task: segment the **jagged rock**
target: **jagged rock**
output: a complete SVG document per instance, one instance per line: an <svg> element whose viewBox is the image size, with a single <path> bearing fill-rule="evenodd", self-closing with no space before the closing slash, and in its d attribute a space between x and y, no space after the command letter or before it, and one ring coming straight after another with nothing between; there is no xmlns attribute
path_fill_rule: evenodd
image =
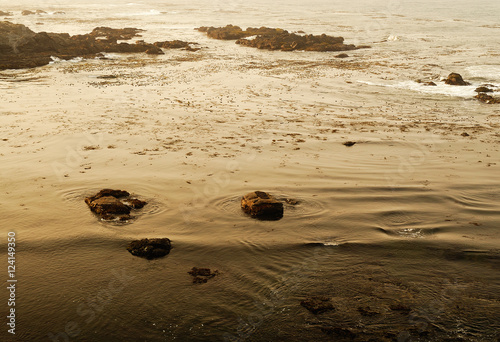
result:
<svg viewBox="0 0 500 342"><path fill-rule="evenodd" d="M11 16L14 14L11 12L0 11L0 16Z"/></svg>
<svg viewBox="0 0 500 342"><path fill-rule="evenodd" d="M193 277L193 283L197 283L202 284L200 283L205 283L210 279L220 274L218 270L216 270L213 272L208 268L203 268L193 267L188 273L192 275Z"/></svg>
<svg viewBox="0 0 500 342"><path fill-rule="evenodd" d="M484 93L493 92L493 90L485 86L481 86L477 88L476 87L475 92L481 93Z"/></svg>
<svg viewBox="0 0 500 342"><path fill-rule="evenodd" d="M283 217L283 204L268 193L260 191L256 191L247 194L241 198L241 206L244 211L251 216L256 218L265 219L279 219Z"/></svg>
<svg viewBox="0 0 500 342"><path fill-rule="evenodd" d="M157 238L147 239L135 240L129 243L127 249L132 255L149 259L153 259L162 257L170 253L171 247L171 241L167 238Z"/></svg>
<svg viewBox="0 0 500 342"><path fill-rule="evenodd" d="M291 51L297 50L314 51L340 51L353 50L359 48L352 45L347 45L343 44L344 39L341 37L334 37L324 34L316 36L314 35L300 35L278 28L270 28L266 27L241 29L239 26L229 25L220 28L210 27L201 27L197 28L198 31L206 33L210 38L226 40L237 40L236 43L241 45L259 48L260 49ZM257 36L252 39L243 39L252 36Z"/></svg>
<svg viewBox="0 0 500 342"><path fill-rule="evenodd" d="M496 98L486 94L487 93L480 93L473 97L484 103L489 104L498 104L500 103L500 99Z"/></svg>
<svg viewBox="0 0 500 342"><path fill-rule="evenodd" d="M464 81L461 75L457 73L452 73L451 72L445 81L446 84L451 85L463 86L470 85L470 83Z"/></svg>
<svg viewBox="0 0 500 342"><path fill-rule="evenodd" d="M85 201L91 210L104 220L111 220L118 219L121 221L125 221L131 219L130 213L132 209L139 209L145 206L148 203L134 198L130 198L130 194L126 191L109 189L103 189L93 196L86 198Z"/></svg>
<svg viewBox="0 0 500 342"><path fill-rule="evenodd" d="M142 30L135 28L114 29L107 27L98 27L88 34L71 36L66 33L51 33L43 32L35 33L25 26L4 21L0 23L0 70L30 68L49 64L52 60L51 56L66 60L78 57L91 58L102 57L102 52L109 53L137 53L164 54L160 47L141 41L135 44L130 44L122 41L137 37Z"/></svg>
<svg viewBox="0 0 500 342"><path fill-rule="evenodd" d="M316 297L311 297L304 300L300 302L300 305L304 307L308 310L314 314L319 314L328 311L335 310L330 298L321 296L314 296Z"/></svg>

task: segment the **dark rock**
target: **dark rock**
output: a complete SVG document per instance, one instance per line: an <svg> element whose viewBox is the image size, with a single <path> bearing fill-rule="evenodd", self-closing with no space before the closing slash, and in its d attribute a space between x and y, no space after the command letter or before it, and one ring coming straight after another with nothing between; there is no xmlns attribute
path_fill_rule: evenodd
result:
<svg viewBox="0 0 500 342"><path fill-rule="evenodd" d="M493 92L493 90L485 86L481 86L477 88L476 87L475 92L481 93L484 93Z"/></svg>
<svg viewBox="0 0 500 342"><path fill-rule="evenodd" d="M337 337L337 338L348 339L355 339L357 335L357 334L353 332L349 329L337 327L321 327L321 331L327 334L328 335L333 335Z"/></svg>
<svg viewBox="0 0 500 342"><path fill-rule="evenodd" d="M127 249L132 255L149 259L153 259L162 257L170 253L171 247L171 241L167 238L155 238L151 239L134 240L128 244Z"/></svg>
<svg viewBox="0 0 500 342"><path fill-rule="evenodd" d="M304 300L300 302L300 305L304 307L308 310L314 314L319 314L328 311L335 310L330 298L321 296L314 296L316 297L311 297Z"/></svg>
<svg viewBox="0 0 500 342"><path fill-rule="evenodd" d="M470 85L470 83L464 81L461 75L457 73L451 73L444 82L449 85L463 86Z"/></svg>
<svg viewBox="0 0 500 342"><path fill-rule="evenodd" d="M250 27L243 31L239 26L228 25L220 28L210 27L203 27L197 28L198 31L206 33L208 37L216 39L229 40L237 40L236 43L241 45L253 47L261 49L291 51L297 50L314 51L343 51L359 49L353 45L347 45L343 44L344 39L341 37L333 37L325 34L319 35L300 35L278 28L270 28L266 27L254 28ZM252 39L243 39L252 36L257 36Z"/></svg>
<svg viewBox="0 0 500 342"><path fill-rule="evenodd" d="M283 216L283 204L275 199L270 194L260 191L256 191L247 194L241 198L241 206L244 211L251 216L256 218L265 219L281 219Z"/></svg>
<svg viewBox="0 0 500 342"><path fill-rule="evenodd" d="M347 141L342 144L348 147L350 147L356 144L356 142L351 141Z"/></svg>
<svg viewBox="0 0 500 342"><path fill-rule="evenodd" d="M349 55L345 53L342 53L335 56L337 58L348 58L349 56Z"/></svg>
<svg viewBox="0 0 500 342"><path fill-rule="evenodd" d="M463 132L461 135L461 136L466 137L470 136L469 135L467 132Z"/></svg>
<svg viewBox="0 0 500 342"><path fill-rule="evenodd" d="M52 60L51 56L57 57L64 60L68 60L77 57L91 58L102 57L102 53L136 53L163 54L161 48L153 44L141 42L133 44L118 41L128 40L138 36L142 30L135 28L114 29L107 27L98 27L88 34L71 36L66 33L51 33L43 32L35 33L25 26L13 24L9 22L0 22L0 70L30 68L49 64Z"/></svg>
<svg viewBox="0 0 500 342"><path fill-rule="evenodd" d="M32 15L36 14L35 12L28 10L24 10L20 13L24 16L28 15Z"/></svg>
<svg viewBox="0 0 500 342"><path fill-rule="evenodd" d="M498 104L500 103L500 99L493 97L484 93L480 93L473 97L484 103L489 104Z"/></svg>
<svg viewBox="0 0 500 342"><path fill-rule="evenodd" d="M191 42L187 42L178 40L174 40L172 41L155 42L154 45L160 48L171 49L185 49L191 51L196 50L198 50L194 48L190 48L192 43L194 45L198 43Z"/></svg>
<svg viewBox="0 0 500 342"><path fill-rule="evenodd" d="M363 316L365 316L369 317L374 316L380 314L380 312L374 311L368 306L366 307L358 307L357 311Z"/></svg>
<svg viewBox="0 0 500 342"><path fill-rule="evenodd" d="M14 14L11 12L0 11L0 16L11 16Z"/></svg>
<svg viewBox="0 0 500 342"><path fill-rule="evenodd" d="M203 268L193 267L188 273L193 276L193 283L197 283L202 284L200 283L205 283L210 279L220 274L218 270L216 270L213 272L208 268Z"/></svg>
<svg viewBox="0 0 500 342"><path fill-rule="evenodd" d="M93 196L86 198L85 202L91 210L104 220L113 220L118 218L121 222L129 220L133 217L129 215L132 209L139 209L145 206L148 203L134 198L129 198L130 194L126 191L109 189L103 189Z"/></svg>
<svg viewBox="0 0 500 342"><path fill-rule="evenodd" d="M99 215L107 215L111 214L113 215L126 214L130 214L131 208L123 203L118 199L114 197L110 196L104 196L106 197L101 197L97 199L87 203L93 212Z"/></svg>

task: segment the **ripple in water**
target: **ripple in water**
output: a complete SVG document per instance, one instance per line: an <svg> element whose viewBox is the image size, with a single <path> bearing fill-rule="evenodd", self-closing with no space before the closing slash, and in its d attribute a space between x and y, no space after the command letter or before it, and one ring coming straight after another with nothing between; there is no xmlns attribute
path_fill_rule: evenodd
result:
<svg viewBox="0 0 500 342"><path fill-rule="evenodd" d="M292 218L309 217L324 214L326 210L323 204L319 201L310 198L296 197L283 194L274 195L275 198L283 203L284 207L284 218L288 217ZM241 207L241 195L232 195L232 196L221 198L214 201L214 207L218 210L237 216L246 216Z"/></svg>
<svg viewBox="0 0 500 342"><path fill-rule="evenodd" d="M131 214L134 218L132 220L120 221L118 219L114 220L105 220L99 219L100 222L116 225L122 225L131 223L140 217L147 216L157 215L165 211L165 206L161 202L156 199L143 196L135 193L131 193L131 197L136 197L147 202L147 205L141 209L136 211L134 209ZM75 208L84 208L88 211L88 208L85 202L85 198L91 196L100 190L89 190L88 188L78 187L80 188L67 189L60 191L59 194L63 201Z"/></svg>

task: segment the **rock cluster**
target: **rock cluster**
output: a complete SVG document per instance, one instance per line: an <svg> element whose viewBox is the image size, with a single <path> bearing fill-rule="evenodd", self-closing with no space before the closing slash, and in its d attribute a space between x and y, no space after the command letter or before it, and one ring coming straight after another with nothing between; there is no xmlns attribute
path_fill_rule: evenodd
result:
<svg viewBox="0 0 500 342"><path fill-rule="evenodd" d="M485 86L481 86L475 89L478 94L474 98L484 103L489 104L500 104L500 99L487 94L494 91L486 85ZM457 73L450 73L445 82L446 84L453 85L461 86L470 85L470 83L463 80L462 76Z"/></svg>
<svg viewBox="0 0 500 342"><path fill-rule="evenodd" d="M267 220L275 220L283 218L283 203L277 200L272 196L266 192L258 191L254 191L243 196L241 200L241 206L244 212L255 218Z"/></svg>
<svg viewBox="0 0 500 342"><path fill-rule="evenodd" d="M104 220L114 220L118 218L119 220L124 221L131 219L130 213L132 209L141 209L148 203L135 198L130 198L130 194L126 191L107 189L103 189L93 196L86 198L85 201L91 210Z"/></svg>
<svg viewBox="0 0 500 342"><path fill-rule="evenodd" d="M167 238L159 238L147 239L135 240L129 243L127 249L132 255L145 258L149 260L162 257L170 253L171 247L171 241Z"/></svg>
<svg viewBox="0 0 500 342"><path fill-rule="evenodd" d="M162 48L172 48L163 43L151 44L140 41L133 44L118 41L128 40L138 36L142 30L135 28L114 29L107 27L98 27L88 34L71 36L66 33L51 33L43 32L35 33L26 26L5 21L0 23L0 70L29 68L46 65L52 61L51 56L66 60L78 57L93 58L104 52L109 53L136 53L163 54Z"/></svg>
<svg viewBox="0 0 500 342"><path fill-rule="evenodd" d="M292 51L296 50L313 51L342 51L353 50L366 47L357 47L353 45L345 45L343 37L335 37L324 34L320 35L306 35L291 33L285 30L278 28L270 28L266 27L241 29L239 26L229 25L223 27L198 27L197 31L204 32L210 37L215 39L230 40L236 40L237 44L263 49L271 50ZM251 36L256 36L252 39L244 39Z"/></svg>

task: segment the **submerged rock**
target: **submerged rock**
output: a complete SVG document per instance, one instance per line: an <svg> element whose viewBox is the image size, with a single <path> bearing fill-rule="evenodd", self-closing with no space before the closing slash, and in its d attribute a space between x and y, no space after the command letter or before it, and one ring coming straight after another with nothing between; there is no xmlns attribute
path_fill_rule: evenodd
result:
<svg viewBox="0 0 500 342"><path fill-rule="evenodd" d="M300 302L300 305L304 307L308 310L314 314L319 314L328 311L335 310L330 298L322 296L313 296L315 297L310 297Z"/></svg>
<svg viewBox="0 0 500 342"><path fill-rule="evenodd" d="M247 194L241 198L241 206L244 211L251 216L256 218L263 219L281 219L283 216L283 204L268 193L260 191L256 191Z"/></svg>
<svg viewBox="0 0 500 342"><path fill-rule="evenodd" d="M118 219L123 221L133 218L129 215L132 209L139 209L145 206L147 203L138 199L130 198L130 194L126 191L109 189L103 189L93 196L86 198L85 202L91 210L104 220L111 220Z"/></svg>
<svg viewBox="0 0 500 342"><path fill-rule="evenodd" d="M485 86L481 86L477 88L476 87L475 92L481 93L484 93L493 92L493 90Z"/></svg>
<svg viewBox="0 0 500 342"><path fill-rule="evenodd" d="M216 270L213 272L208 268L203 268L193 267L188 273L192 275L193 277L193 283L205 283L210 279L220 274L218 270Z"/></svg>
<svg viewBox="0 0 500 342"><path fill-rule="evenodd" d="M236 43L242 45L261 49L291 51L297 50L314 51L343 51L352 50L360 48L353 45L344 45L344 37L333 37L325 34L319 35L307 35L292 33L280 28L270 28L266 27L254 28L250 27L243 31L239 26L228 25L224 27L201 27L197 28L198 31L206 33L208 37L216 39L227 40L237 40ZM244 39L252 36L257 36L252 39Z"/></svg>
<svg viewBox="0 0 500 342"><path fill-rule="evenodd" d="M465 81L464 81L461 75L457 73L451 73L444 82L449 85L464 86L469 85L471 84Z"/></svg>
<svg viewBox="0 0 500 342"><path fill-rule="evenodd" d="M419 79L417 80L416 81L416 82L422 85L427 86L437 86L437 84L432 81L423 81Z"/></svg>
<svg viewBox="0 0 500 342"><path fill-rule="evenodd" d="M500 99L498 98L496 98L486 94L487 93L480 93L473 97L484 103L489 104L498 104L500 103Z"/></svg>
<svg viewBox="0 0 500 342"><path fill-rule="evenodd" d="M201 48L193 48L189 45L197 45L197 43L191 42L187 42L178 40L175 40L171 41L155 42L154 45L160 48L171 49L183 49L189 51L197 51Z"/></svg>
<svg viewBox="0 0 500 342"><path fill-rule="evenodd" d="M129 243L127 249L132 255L149 259L153 259L162 257L170 253L171 247L171 241L167 238L157 238L147 239L135 240Z"/></svg>

